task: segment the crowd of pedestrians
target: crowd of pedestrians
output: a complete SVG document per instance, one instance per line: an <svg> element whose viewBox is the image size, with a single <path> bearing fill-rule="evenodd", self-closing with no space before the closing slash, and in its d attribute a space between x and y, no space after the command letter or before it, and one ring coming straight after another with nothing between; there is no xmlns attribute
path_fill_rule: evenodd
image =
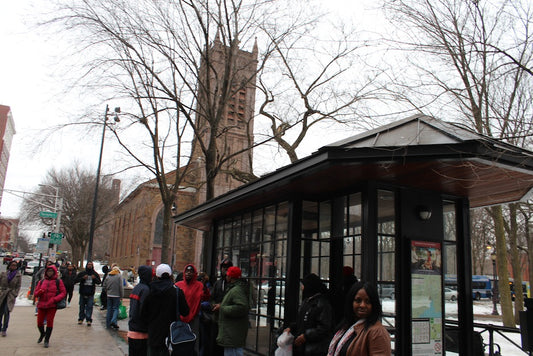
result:
<svg viewBox="0 0 533 356"><path fill-rule="evenodd" d="M93 263L89 261L83 270L78 273L74 265L66 261L59 269L52 261L47 261L44 267L35 274L37 281L33 295L36 301L37 327L39 331L38 343L44 342L44 347L49 347L58 303L64 298L70 306L75 284L79 284L79 306L78 323L91 327L96 286L102 284L101 301L106 313L106 329L119 330L117 322L125 285L139 277L129 296L130 302L127 338L130 356L146 356L169 355L169 330L172 323L178 319L189 325L197 338L186 352L180 351L180 356L242 356L249 328L250 288L240 268L233 265L230 259L226 258L219 264L220 278L212 285L207 274L198 271L193 264L187 264L175 279L171 266L162 263L154 269L150 266L140 266L137 273L133 267L127 269L125 274L115 263L107 268L103 278L95 271ZM302 296L297 319L294 323L279 330L290 336L287 346L293 356L350 356L391 355L390 335L380 322L382 311L379 297L375 287L367 283L358 282L351 269L344 267L343 272L345 279L342 290L342 296L345 301L341 322L335 327L332 300L325 283L313 272L301 280ZM21 274L17 264L14 260L0 276L0 331L2 336L6 337L11 313L21 286Z"/></svg>

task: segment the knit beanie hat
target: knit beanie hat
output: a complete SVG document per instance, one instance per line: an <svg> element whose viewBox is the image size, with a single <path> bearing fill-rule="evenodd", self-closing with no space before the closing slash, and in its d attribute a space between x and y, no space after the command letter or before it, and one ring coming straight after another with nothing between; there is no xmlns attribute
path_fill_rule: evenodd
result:
<svg viewBox="0 0 533 356"><path fill-rule="evenodd" d="M242 273L241 269L239 267L231 266L233 267L229 267L226 273L226 275L230 277L230 278L237 279L241 277Z"/></svg>

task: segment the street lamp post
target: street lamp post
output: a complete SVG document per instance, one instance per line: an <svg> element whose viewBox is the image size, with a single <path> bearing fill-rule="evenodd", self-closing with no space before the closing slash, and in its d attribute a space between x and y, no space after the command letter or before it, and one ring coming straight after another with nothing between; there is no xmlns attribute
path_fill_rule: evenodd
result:
<svg viewBox="0 0 533 356"><path fill-rule="evenodd" d="M492 298L493 306L492 315L499 315L497 308L498 296L498 289L497 276L496 261L497 255L496 257L496 252L492 252L491 255L492 264L493 268L493 283Z"/></svg>
<svg viewBox="0 0 533 356"><path fill-rule="evenodd" d="M98 163L94 193L90 224L89 237L87 256L87 262L92 261L93 247L93 243L95 230L97 205L99 184L104 142L105 140L105 132L106 130L109 111L109 107L110 106L106 105L102 132L102 136ZM120 113L120 107L116 107L114 110L114 121L119 123L118 113Z"/></svg>

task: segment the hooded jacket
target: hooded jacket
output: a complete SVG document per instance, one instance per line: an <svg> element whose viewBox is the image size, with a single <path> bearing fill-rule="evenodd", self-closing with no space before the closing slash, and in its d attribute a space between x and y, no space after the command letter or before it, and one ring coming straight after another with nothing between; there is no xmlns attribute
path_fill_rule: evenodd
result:
<svg viewBox="0 0 533 356"><path fill-rule="evenodd" d="M90 269L86 267L85 270L79 273L78 274L75 280L75 283L80 283L79 291L81 296L91 296L95 294L95 290L96 284L100 284L101 280L99 274L92 268ZM85 274L91 276L91 281L84 279Z"/></svg>
<svg viewBox="0 0 533 356"><path fill-rule="evenodd" d="M183 292L187 301L190 311L188 315L180 317L182 321L189 323L198 315L200 310L201 302L209 299L209 296L204 294L204 286L202 282L198 281L198 274L196 269L194 265L188 263L183 270L184 280L178 281L175 285L179 287ZM194 272L191 280L187 281L185 278L185 271L190 265Z"/></svg>
<svg viewBox="0 0 533 356"><path fill-rule="evenodd" d="M189 314L189 308L186 300L183 291L175 292L177 291L170 278L154 280L150 286L150 292L142 306L141 313L141 317L144 323L146 323L148 331L148 345L154 348L166 348L165 343L165 339L169 334L169 328L171 323L177 320L176 303L176 299L179 292L179 311L181 316L185 316Z"/></svg>
<svg viewBox="0 0 533 356"><path fill-rule="evenodd" d="M139 279L140 279L139 283L135 286L130 294L129 320L128 325L130 331L133 331L147 333L148 329L148 325L141 319L141 310L150 291L150 283L152 279L152 268L148 266L140 266L138 270Z"/></svg>
<svg viewBox="0 0 533 356"><path fill-rule="evenodd" d="M37 308L42 309L56 308L56 304L62 299L66 297L66 289L62 281L58 279L58 274L57 269L54 264L50 266L46 267L45 271L44 278L38 282L37 286L36 286L34 295L38 298ZM49 278L46 272L51 269L55 273ZM59 282L59 286L56 282L57 279ZM58 291L58 285L59 287L59 294Z"/></svg>

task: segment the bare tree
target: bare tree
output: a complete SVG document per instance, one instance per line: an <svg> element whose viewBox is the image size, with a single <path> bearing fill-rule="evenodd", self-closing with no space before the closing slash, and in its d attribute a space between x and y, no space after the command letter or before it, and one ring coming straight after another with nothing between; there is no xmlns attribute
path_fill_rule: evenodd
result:
<svg viewBox="0 0 533 356"><path fill-rule="evenodd" d="M533 111L531 104L531 78L522 66L509 66L508 60L493 48L502 48L514 44L513 53L516 58L529 59L533 51L528 39L520 38L520 34L528 34L529 18L517 17L517 8L509 1L492 2L464 1L458 2L414 0L410 1L385 1L386 8L407 37L395 43L408 53L408 60L418 75L415 86L404 84L420 99L416 107L436 110L443 116L462 120L479 133L501 139L520 146L529 145L532 132L530 118ZM506 206L490 207L490 213L494 221L498 270L503 322L506 326L515 326L508 280L506 231L512 233L515 222L505 220L517 217L512 208L505 214ZM520 274L515 274L515 282L519 282ZM510 249L517 248L514 242ZM520 309L520 298L517 303ZM416 53L425 55L412 55Z"/></svg>
<svg viewBox="0 0 533 356"><path fill-rule="evenodd" d="M58 188L59 195L63 200L61 215L60 231L72 249L72 260L75 265L81 266L89 238L89 229L95 181L95 175L76 164L70 168L58 171L53 169L49 171L42 185L41 184L35 193L47 195L34 195L32 200L26 200L22 208L21 221L25 224L38 224L51 231L53 220L39 218L39 211L43 211L43 206L52 207L56 204L55 198L56 192L55 188ZM96 230L107 222L111 215L111 211L118 202L118 192L111 190L110 177L104 177L99 188L99 197L96 218Z"/></svg>
<svg viewBox="0 0 533 356"><path fill-rule="evenodd" d="M476 209L471 211L471 217L470 222L471 228L471 239L472 257L473 275L481 275L492 272L485 272L485 264L490 255L492 249L487 249L488 246L492 247L494 244L494 232L493 225L489 216L484 209Z"/></svg>
<svg viewBox="0 0 533 356"><path fill-rule="evenodd" d="M85 56L80 60L86 71L77 81L84 89L93 88L130 104L122 116L129 123L112 129L117 139L137 165L146 168L156 179L163 204L163 234L161 262L167 262L170 243L170 221L171 207L180 188L194 183L195 188L206 190L200 202L215 197L215 179L222 172L242 182L253 180L252 148L275 138L280 145L285 145L284 133L286 122L272 124L273 133L266 132L259 140L254 138L254 109L238 117L233 124L226 119L233 103L244 89L254 102L256 77L263 73L274 52L288 64L283 42L291 33L302 32L319 18L319 12L297 1L288 6L272 0L228 1L163 1L80 0L76 1L60 1L48 25L59 24L61 29L68 29L79 41L76 49ZM295 120L303 124L301 133L291 148L293 152L304 137L312 121L331 120L359 99L359 95L324 97L322 88L345 72L343 67L335 67L340 60L348 59L353 50L346 46L323 65L323 69L318 71L315 82L306 89L307 113ZM245 130L247 144L239 146L227 139L230 133ZM236 157L247 156L247 169L235 167ZM272 102L274 91L261 83L268 103ZM280 118L283 114L265 110L266 104L262 111L266 116ZM300 85L294 74L289 80L296 88ZM331 100L331 106L327 108L315 103ZM250 56L243 55L242 48L251 49ZM320 91L319 95L311 99L311 94ZM288 16L296 12L302 16ZM278 97L284 93L274 92Z"/></svg>

